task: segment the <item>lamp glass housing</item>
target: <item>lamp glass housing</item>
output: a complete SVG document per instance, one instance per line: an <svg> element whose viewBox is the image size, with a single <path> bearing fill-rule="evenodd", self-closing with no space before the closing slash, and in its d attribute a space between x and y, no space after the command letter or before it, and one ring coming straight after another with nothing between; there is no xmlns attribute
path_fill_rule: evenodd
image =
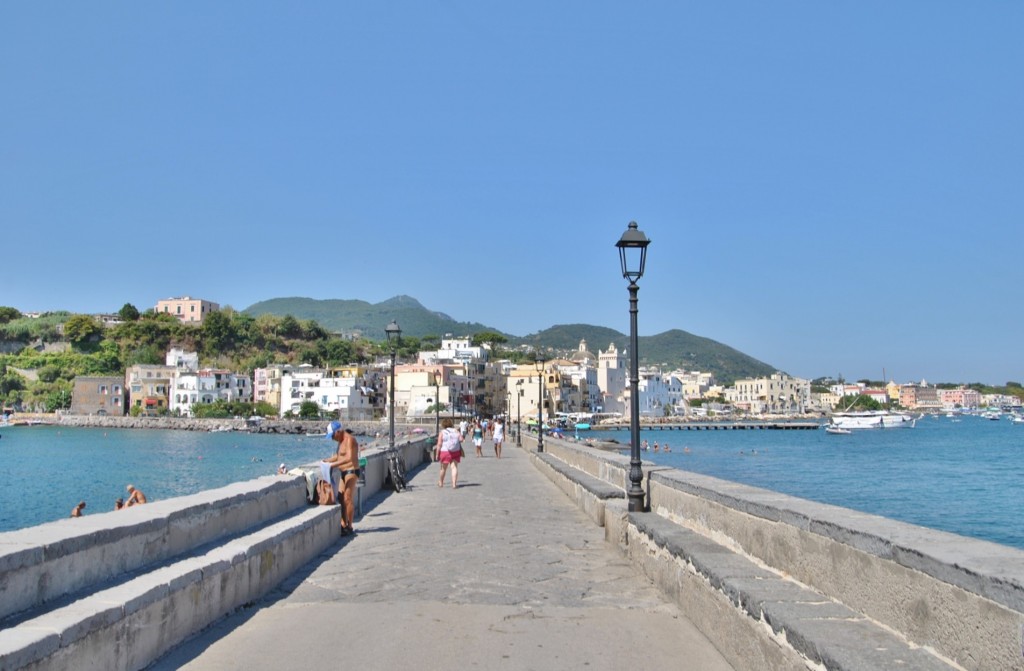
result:
<svg viewBox="0 0 1024 671"><path fill-rule="evenodd" d="M392 320L385 328L387 340L392 349L398 345L402 331L396 321Z"/></svg>
<svg viewBox="0 0 1024 671"><path fill-rule="evenodd" d="M644 274L646 259L646 251L650 241L638 228L636 222L630 222L627 229L616 244L619 250L621 268L623 277L634 283Z"/></svg>

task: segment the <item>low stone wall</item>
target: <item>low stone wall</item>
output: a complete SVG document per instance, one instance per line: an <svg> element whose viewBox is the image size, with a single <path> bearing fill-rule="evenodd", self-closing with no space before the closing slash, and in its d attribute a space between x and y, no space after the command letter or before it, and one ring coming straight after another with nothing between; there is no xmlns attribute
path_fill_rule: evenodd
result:
<svg viewBox="0 0 1024 671"><path fill-rule="evenodd" d="M281 517L305 504L305 489L299 477L266 476L261 478L195 494L75 519L67 519L0 534L0 586L4 598L0 601L0 618L34 607L39 607L53 600L124 573L180 555L200 545L238 533L259 523Z"/></svg>
<svg viewBox="0 0 1024 671"><path fill-rule="evenodd" d="M339 541L340 506L308 506L306 479L297 473L264 477L190 495L74 519L65 519L0 535L0 669L78 669L82 668L123 669L143 668L171 648L233 610L266 594L294 571ZM365 484L359 490L363 501L380 491L387 481L384 450L366 449ZM402 452L409 470L422 464L435 437L424 435L395 446ZM299 468L318 471L317 463Z"/></svg>
<svg viewBox="0 0 1024 671"><path fill-rule="evenodd" d="M957 667L971 670L1006 669L1024 670L1024 551L710 477L647 464L644 469L644 487L652 514L671 522L681 531L689 530L746 563L768 571L826 603L833 603L883 631L894 631L912 648L928 649ZM755 634L765 629L738 591L720 565L702 576L691 559L670 556L673 543L653 543L638 526L656 528L628 518L618 506L608 506L605 519L606 537L624 547L630 543L629 555L654 579L669 581L661 586L669 593L679 593L680 583L711 592L704 594L689 593L679 598L708 600L709 594L718 593L714 608L733 612L749 623L739 629ZM618 487L626 487L629 455L610 453L570 441L545 440L545 452ZM725 625L710 625L706 633L717 645ZM691 540L682 545L701 547L701 542ZM723 639L721 647L727 650L732 644Z"/></svg>

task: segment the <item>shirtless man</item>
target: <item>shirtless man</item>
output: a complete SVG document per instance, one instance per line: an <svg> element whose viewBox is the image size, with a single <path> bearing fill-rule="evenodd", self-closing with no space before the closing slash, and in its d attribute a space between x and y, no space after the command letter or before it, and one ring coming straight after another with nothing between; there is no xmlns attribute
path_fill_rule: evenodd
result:
<svg viewBox="0 0 1024 671"><path fill-rule="evenodd" d="M83 501L76 506L72 510L70 514L71 517L82 517L82 512L86 506L86 503Z"/></svg>
<svg viewBox="0 0 1024 671"><path fill-rule="evenodd" d="M146 497L142 491L129 484L126 488L129 495L124 504L127 507L138 504L143 504L147 502Z"/></svg>
<svg viewBox="0 0 1024 671"><path fill-rule="evenodd" d="M357 442L352 434L344 429L341 421L332 421L327 428L326 437L337 442L337 453L322 462L330 464L332 469L337 467L341 473L342 483L341 487L342 505L341 535L348 535L354 531L353 527L356 487L360 474Z"/></svg>

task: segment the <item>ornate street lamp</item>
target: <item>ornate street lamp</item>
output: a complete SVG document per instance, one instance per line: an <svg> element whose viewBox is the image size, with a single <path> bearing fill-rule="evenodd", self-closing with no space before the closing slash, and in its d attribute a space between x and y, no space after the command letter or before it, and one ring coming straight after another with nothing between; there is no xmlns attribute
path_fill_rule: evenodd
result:
<svg viewBox="0 0 1024 671"><path fill-rule="evenodd" d="M524 394L523 386L524 382L521 378L515 383L518 391L517 396L517 411L516 434L516 443L517 447L521 447L521 400Z"/></svg>
<svg viewBox="0 0 1024 671"><path fill-rule="evenodd" d="M537 453L543 453L544 449L543 445L544 429L543 417L544 389L544 372L545 360L542 354L538 354L535 363L535 367L538 373L539 392L538 401L538 434Z"/></svg>
<svg viewBox="0 0 1024 671"><path fill-rule="evenodd" d="M638 228L636 222L630 222L627 229L616 245L619 250L622 274L625 279L629 280L630 310L630 460L628 499L628 511L633 512L641 512L645 510L644 501L644 493L641 485L643 477L641 467L639 432L638 362L637 305L638 281L644 273L647 247L651 242Z"/></svg>
<svg viewBox="0 0 1024 671"><path fill-rule="evenodd" d="M390 371L390 384L389 389L390 393L389 410L389 449L394 451L395 443L395 378L396 356L398 345L400 344L401 330L396 321L392 320L385 328L387 339L391 354Z"/></svg>

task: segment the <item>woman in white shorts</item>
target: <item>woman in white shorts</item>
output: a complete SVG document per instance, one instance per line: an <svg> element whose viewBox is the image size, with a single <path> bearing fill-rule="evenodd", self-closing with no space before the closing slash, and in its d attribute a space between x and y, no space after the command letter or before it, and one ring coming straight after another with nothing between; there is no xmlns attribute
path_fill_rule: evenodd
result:
<svg viewBox="0 0 1024 671"><path fill-rule="evenodd" d="M494 444L495 454L497 458L501 459L501 449L504 438L504 423L502 419L499 418L494 421L492 439Z"/></svg>

